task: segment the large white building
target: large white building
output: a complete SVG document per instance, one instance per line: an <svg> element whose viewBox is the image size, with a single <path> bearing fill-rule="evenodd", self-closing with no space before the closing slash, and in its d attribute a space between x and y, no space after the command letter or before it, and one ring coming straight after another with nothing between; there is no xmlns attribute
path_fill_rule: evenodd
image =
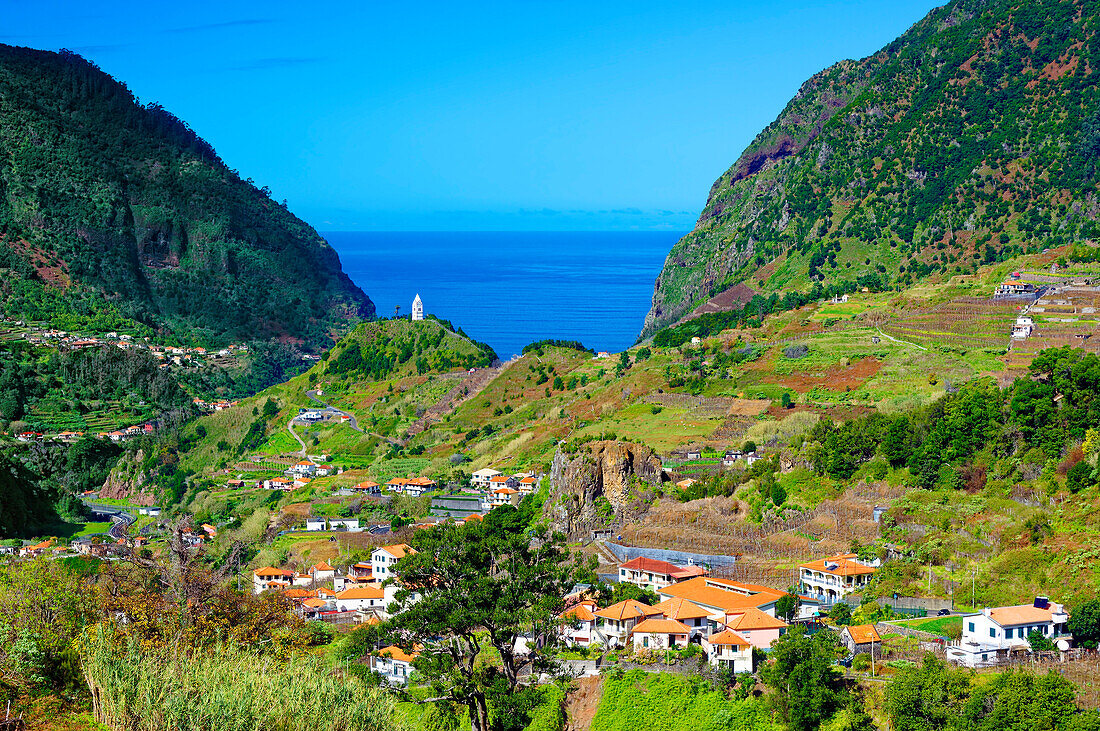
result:
<svg viewBox="0 0 1100 731"><path fill-rule="evenodd" d="M827 558L800 565L800 590L806 595L816 600L831 604L841 601L850 593L858 593L864 589L875 573L880 562L876 559L869 561L860 561L856 555L851 553Z"/></svg>
<svg viewBox="0 0 1100 731"><path fill-rule="evenodd" d="M1069 649L1071 641L1068 630L1069 613L1063 605L1050 602L1046 597L1037 597L1033 604L985 608L979 613L964 615L961 639L958 644L948 647L945 652L947 659L971 667L993 664L1013 651L1025 651L1031 648L1027 637L1033 630L1055 642L1060 649Z"/></svg>
<svg viewBox="0 0 1100 731"><path fill-rule="evenodd" d="M411 319L414 321L424 320L424 309L422 301L418 293L414 299L412 305L412 312Z"/></svg>

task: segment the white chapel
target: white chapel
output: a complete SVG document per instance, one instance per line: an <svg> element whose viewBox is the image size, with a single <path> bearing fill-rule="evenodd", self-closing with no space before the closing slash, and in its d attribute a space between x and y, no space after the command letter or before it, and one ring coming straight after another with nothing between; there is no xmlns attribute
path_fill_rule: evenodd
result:
<svg viewBox="0 0 1100 731"><path fill-rule="evenodd" d="M418 293L412 303L411 318L413 321L424 320L424 310L422 301Z"/></svg>

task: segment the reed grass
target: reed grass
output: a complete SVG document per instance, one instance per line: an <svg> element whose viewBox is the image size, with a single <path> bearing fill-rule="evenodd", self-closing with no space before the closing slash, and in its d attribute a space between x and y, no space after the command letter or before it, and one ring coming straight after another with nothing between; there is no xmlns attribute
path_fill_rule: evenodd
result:
<svg viewBox="0 0 1100 731"><path fill-rule="evenodd" d="M87 632L81 643L83 671L91 691L95 719L113 731L396 731L402 728L393 697L352 677L334 673L315 657L301 654L287 659L261 656L240 647L216 647L179 651L142 649L133 641L102 625Z"/></svg>

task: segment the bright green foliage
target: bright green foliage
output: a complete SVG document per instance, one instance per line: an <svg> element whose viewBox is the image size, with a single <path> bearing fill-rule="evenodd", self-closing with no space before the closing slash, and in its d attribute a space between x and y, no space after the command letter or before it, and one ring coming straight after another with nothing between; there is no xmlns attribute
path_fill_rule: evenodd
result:
<svg viewBox="0 0 1100 731"><path fill-rule="evenodd" d="M760 670L760 678L774 690L778 709L792 731L815 731L847 703L849 699L839 672L834 664L841 651L838 636L832 632L820 632L811 636L792 631L784 635L772 645L767 664Z"/></svg>
<svg viewBox="0 0 1100 731"><path fill-rule="evenodd" d="M126 638L114 635L106 626L92 628L82 642L83 671L94 696L93 710L98 721L117 731L252 731L256 729L278 729L285 731L385 731L400 728L393 697L352 677L332 673L315 657L299 654L285 660L257 655L238 647L215 647L189 653L164 649L142 649Z"/></svg>
<svg viewBox="0 0 1100 731"><path fill-rule="evenodd" d="M321 346L332 326L374 313L373 303L342 273L336 253L312 228L269 198L269 192L238 176L183 122L157 104L140 105L127 88L76 54L0 46L0 148L6 150L0 168L5 193L0 199L0 268L6 269L3 306L7 314L33 319L72 314L78 325L115 330L126 318L155 326L164 326L213 341L260 340L288 334Z"/></svg>
<svg viewBox="0 0 1100 731"><path fill-rule="evenodd" d="M1092 649L1100 646L1100 600L1092 599L1073 609L1070 616L1069 625L1069 630L1072 635L1077 646Z"/></svg>
<svg viewBox="0 0 1100 731"><path fill-rule="evenodd" d="M607 675L600 704L591 726L592 731L717 731L779 731L782 727L772 721L767 702L761 699L736 700L727 698L707 681L668 674L648 674L638 669L623 673L611 673Z"/></svg>
<svg viewBox="0 0 1100 731"><path fill-rule="evenodd" d="M929 655L919 667L901 669L886 691L886 709L896 731L960 731L974 729L985 731L1067 731L1077 728L1074 703L1075 691L1071 683L1054 672L1039 676L1024 672L1006 672L987 682L976 682L972 673L952 667Z"/></svg>
<svg viewBox="0 0 1100 731"><path fill-rule="evenodd" d="M497 359L494 351L487 345L473 341L451 329L447 323L430 318L416 323L405 320L385 320L362 324L338 343L333 349L325 370L325 374L341 376L357 376L364 380L381 380L399 371L407 371L413 366L419 375L429 370L445 372L457 368L485 367Z"/></svg>

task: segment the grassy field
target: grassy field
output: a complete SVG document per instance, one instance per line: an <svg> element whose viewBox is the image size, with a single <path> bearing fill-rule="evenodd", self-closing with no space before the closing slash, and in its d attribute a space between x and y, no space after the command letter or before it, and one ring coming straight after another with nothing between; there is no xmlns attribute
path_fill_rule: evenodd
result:
<svg viewBox="0 0 1100 731"><path fill-rule="evenodd" d="M959 616L947 616L943 617L930 617L892 623L947 637L956 637L961 636L963 618Z"/></svg>

